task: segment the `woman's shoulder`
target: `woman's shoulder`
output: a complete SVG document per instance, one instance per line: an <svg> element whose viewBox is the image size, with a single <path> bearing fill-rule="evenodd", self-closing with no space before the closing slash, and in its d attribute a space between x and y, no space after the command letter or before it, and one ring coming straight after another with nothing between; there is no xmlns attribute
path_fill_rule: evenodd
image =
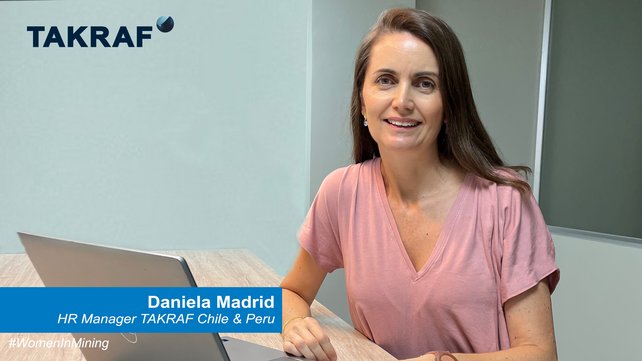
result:
<svg viewBox="0 0 642 361"><path fill-rule="evenodd" d="M319 188L319 194L327 199L345 200L349 200L359 191L365 192L374 190L377 186L376 174L378 169L376 160L370 160L360 163L352 164L335 169L326 176Z"/></svg>
<svg viewBox="0 0 642 361"><path fill-rule="evenodd" d="M360 163L352 164L338 168L329 173L325 178L322 185L340 185L342 184L347 185L352 184L365 179L370 179L377 165L377 161L375 159L369 160Z"/></svg>
<svg viewBox="0 0 642 361"><path fill-rule="evenodd" d="M481 194L506 201L512 201L525 198L529 198L532 196L530 189L526 192L522 192L518 187L510 183L503 183L474 174L467 175L472 178L472 184L475 191ZM506 181L513 182L522 182L526 180L522 174L512 168L504 167L500 167L494 170L494 175Z"/></svg>
<svg viewBox="0 0 642 361"><path fill-rule="evenodd" d="M541 210L530 189L524 192L517 187L509 183L504 184L475 175L469 174L473 177L472 186L474 194L474 202L477 206L476 210L481 211L484 217L492 215L498 217L499 224L503 225L503 229L507 229L518 227L520 223L525 224L536 224L540 225L544 224L543 229L545 229L545 224L542 220ZM506 180L514 180L525 181L524 177L514 169L508 168L496 169L495 175L499 176Z"/></svg>

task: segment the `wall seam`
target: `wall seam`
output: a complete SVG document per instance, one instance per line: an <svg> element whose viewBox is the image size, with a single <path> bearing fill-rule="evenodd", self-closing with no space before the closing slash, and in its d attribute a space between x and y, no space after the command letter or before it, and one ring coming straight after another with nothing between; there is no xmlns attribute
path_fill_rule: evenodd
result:
<svg viewBox="0 0 642 361"><path fill-rule="evenodd" d="M551 16L552 0L545 0L544 9L544 15L541 52L538 101L536 127L535 152L533 175L533 194L535 199L539 201L539 197L541 184L541 175L543 143L544 123L547 77L549 56L551 23Z"/></svg>

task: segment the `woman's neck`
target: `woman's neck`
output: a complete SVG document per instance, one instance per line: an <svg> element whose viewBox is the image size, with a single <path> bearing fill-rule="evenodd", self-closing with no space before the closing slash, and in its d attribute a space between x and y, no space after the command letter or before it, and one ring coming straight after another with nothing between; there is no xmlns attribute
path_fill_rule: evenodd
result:
<svg viewBox="0 0 642 361"><path fill-rule="evenodd" d="M381 170L387 195L404 203L412 203L422 201L449 190L454 187L458 189L464 174L459 168L451 162L442 161L435 150L434 154L398 153L387 154L382 152L381 159Z"/></svg>

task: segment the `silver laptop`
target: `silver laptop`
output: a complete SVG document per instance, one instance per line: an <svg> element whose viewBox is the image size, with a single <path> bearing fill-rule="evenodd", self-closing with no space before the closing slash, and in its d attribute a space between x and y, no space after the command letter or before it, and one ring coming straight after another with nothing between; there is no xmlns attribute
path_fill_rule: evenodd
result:
<svg viewBox="0 0 642 361"><path fill-rule="evenodd" d="M155 287L175 286L184 287L197 287L196 283L185 260L180 257L68 241L22 233L18 234L27 254L43 282L47 286L132 286ZM87 361L135 361L144 360L167 361L185 360L194 361L256 361L303 360L299 358L287 356L284 352L237 339L227 337L221 338L218 334L180 333L169 334L165 333L112 333L90 334L72 334L78 340L109 340L109 347L105 350L99 347L91 348L80 348Z"/></svg>

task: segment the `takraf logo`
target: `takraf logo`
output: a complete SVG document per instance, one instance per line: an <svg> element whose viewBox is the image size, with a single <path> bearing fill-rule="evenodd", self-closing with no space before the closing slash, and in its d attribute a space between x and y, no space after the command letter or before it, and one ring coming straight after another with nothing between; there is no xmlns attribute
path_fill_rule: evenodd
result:
<svg viewBox="0 0 642 361"><path fill-rule="evenodd" d="M68 26L62 30L56 26L52 26L48 28L44 26L27 26L27 32L32 33L32 47L49 47L53 45L60 47L95 47L99 46L106 47L118 47L122 46L143 48L144 40L152 39L153 26L136 26L135 30L131 31L125 26L120 26L113 36L109 35L114 33L104 26L78 26L80 27ZM158 19L157 26L162 32L168 32L173 28L174 24L172 17L163 16ZM161 24L165 25L161 30Z"/></svg>
<svg viewBox="0 0 642 361"><path fill-rule="evenodd" d="M160 17L159 17L156 24L158 29L162 32L166 33L172 30L174 26L174 22L172 17L170 16L162 16Z"/></svg>

